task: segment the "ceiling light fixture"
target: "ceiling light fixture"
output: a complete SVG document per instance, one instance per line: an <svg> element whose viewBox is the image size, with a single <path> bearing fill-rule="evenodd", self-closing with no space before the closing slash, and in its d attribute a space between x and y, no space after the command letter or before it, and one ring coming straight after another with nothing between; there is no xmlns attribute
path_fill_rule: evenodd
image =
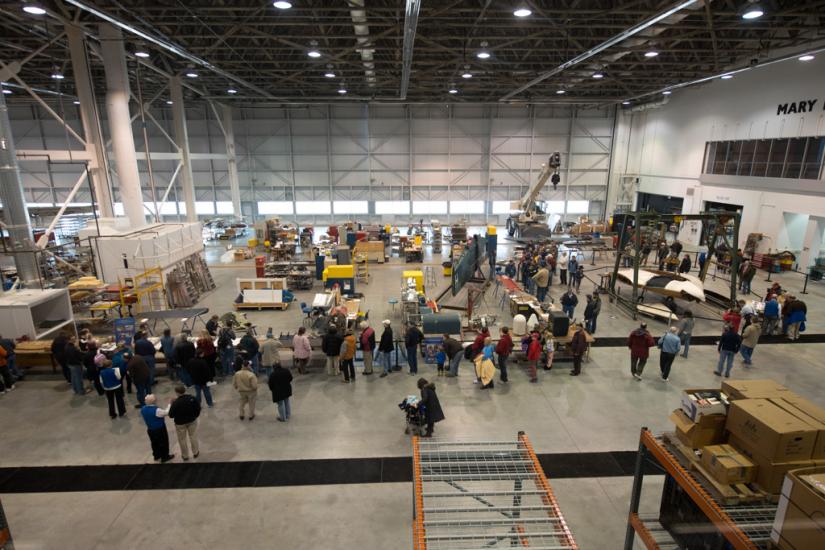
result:
<svg viewBox="0 0 825 550"><path fill-rule="evenodd" d="M273 6L278 9L282 10L286 10L292 8L292 4L289 2L285 0L278 0L273 3Z"/></svg>
<svg viewBox="0 0 825 550"><path fill-rule="evenodd" d="M489 52L485 51L481 51L477 53L477 57L480 59L488 59L492 56L491 55Z"/></svg>
<svg viewBox="0 0 825 550"><path fill-rule="evenodd" d="M623 100L622 105L630 105L631 102L629 101L624 101Z"/></svg>
<svg viewBox="0 0 825 550"><path fill-rule="evenodd" d="M803 55L797 59L800 61L806 62L812 60L816 57L810 54L805 54L807 55Z"/></svg>
<svg viewBox="0 0 825 550"><path fill-rule="evenodd" d="M9 95L13 93L11 90L6 89L2 89L2 93L5 94Z"/></svg>
<svg viewBox="0 0 825 550"><path fill-rule="evenodd" d="M173 101L171 100L167 100L166 103L168 105L173 105Z"/></svg>
<svg viewBox="0 0 825 550"><path fill-rule="evenodd" d="M765 10L761 3L753 0L749 0L740 10L741 17L746 20L751 20L756 19L764 15Z"/></svg>
<svg viewBox="0 0 825 550"><path fill-rule="evenodd" d="M661 93L664 95L671 95L672 93L672 91L668 90L666 90Z"/></svg>
<svg viewBox="0 0 825 550"><path fill-rule="evenodd" d="M23 11L29 14L34 15L42 15L46 14L46 10L38 5L26 5L23 7Z"/></svg>
<svg viewBox="0 0 825 550"><path fill-rule="evenodd" d="M51 75L51 78L57 80L61 80L65 78L63 74L59 73L55 73Z"/></svg>
<svg viewBox="0 0 825 550"><path fill-rule="evenodd" d="M647 58L651 58L656 57L660 54L659 53L658 51L649 51L644 54L644 56Z"/></svg>
<svg viewBox="0 0 825 550"><path fill-rule="evenodd" d="M151 55L147 52L143 51L137 51L133 54L137 57L142 58L149 58L150 56Z"/></svg>
<svg viewBox="0 0 825 550"><path fill-rule="evenodd" d="M453 94L457 94L458 92L458 90L454 88L452 88L448 90L448 93Z"/></svg>
<svg viewBox="0 0 825 550"><path fill-rule="evenodd" d="M227 90L227 93L232 95L237 94L237 90L232 88L231 88Z"/></svg>
<svg viewBox="0 0 825 550"><path fill-rule="evenodd" d="M338 89L338 93L342 95L347 94L347 90L346 89L342 87L343 88Z"/></svg>
<svg viewBox="0 0 825 550"><path fill-rule="evenodd" d="M76 100L72 102L74 103L72 104L76 105L80 105L80 101Z"/></svg>
<svg viewBox="0 0 825 550"><path fill-rule="evenodd" d="M720 77L720 78L724 80L732 79L733 77L733 75L729 74L725 74Z"/></svg>
<svg viewBox="0 0 825 550"><path fill-rule="evenodd" d="M307 52L307 55L312 58L319 58L321 57L321 53L319 51L315 50L311 50Z"/></svg>
<svg viewBox="0 0 825 550"><path fill-rule="evenodd" d="M470 69L469 65L465 65L464 68L464 72L461 74L462 78L467 79L472 78L473 76L469 69Z"/></svg>
<svg viewBox="0 0 825 550"><path fill-rule="evenodd" d="M514 16L521 18L527 17L531 15L532 11L529 9L525 7L520 7L516 9L515 9L513 13Z"/></svg>
<svg viewBox="0 0 825 550"><path fill-rule="evenodd" d="M604 78L604 75L601 73L596 73L592 75L592 78L596 79L600 79Z"/></svg>
<svg viewBox="0 0 825 550"><path fill-rule="evenodd" d="M557 90L556 93L558 95L562 95L566 93L566 92L567 91L559 89L561 90Z"/></svg>
<svg viewBox="0 0 825 550"><path fill-rule="evenodd" d="M187 77L192 78L198 78L198 74L194 72L187 72L186 75Z"/></svg>
<svg viewBox="0 0 825 550"><path fill-rule="evenodd" d="M336 76L337 75L333 72L330 71L326 72L324 76L327 78L335 78Z"/></svg>

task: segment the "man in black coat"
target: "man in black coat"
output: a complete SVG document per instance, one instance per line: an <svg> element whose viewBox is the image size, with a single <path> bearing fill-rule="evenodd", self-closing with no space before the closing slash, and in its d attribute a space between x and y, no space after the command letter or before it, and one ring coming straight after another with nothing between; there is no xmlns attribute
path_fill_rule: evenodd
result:
<svg viewBox="0 0 825 550"><path fill-rule="evenodd" d="M191 377L184 367L188 362L196 356L196 348L194 343L190 342L186 333L181 333L176 339L174 350L174 356L177 363L182 369L181 372L181 378L186 386L192 386L192 382Z"/></svg>
<svg viewBox="0 0 825 550"><path fill-rule="evenodd" d="M150 385L151 376L149 367L144 359L141 355L133 355L128 359L127 368L129 375L135 386L138 403L134 408L141 408L145 403L145 397L151 392Z"/></svg>
<svg viewBox="0 0 825 550"><path fill-rule="evenodd" d="M51 347L51 352L54 359L60 366L64 377L68 383L71 383L71 375L65 355L65 349L68 342L68 333L62 330L52 342Z"/></svg>
<svg viewBox="0 0 825 550"><path fill-rule="evenodd" d="M327 374L331 376L337 375L338 371L338 365L341 346L343 342L343 337L338 332L336 326L329 326L327 334L322 338L322 350L327 357L326 368Z"/></svg>
<svg viewBox="0 0 825 550"><path fill-rule="evenodd" d="M411 323L410 323L405 334L405 344L407 359L409 366L409 374L412 375L417 374L418 356L418 345L424 340L424 336L418 327Z"/></svg>
<svg viewBox="0 0 825 550"><path fill-rule="evenodd" d="M380 361L384 369L380 377L385 377L391 372L391 354L394 349L394 341L393 332L391 326L391 322L388 318L383 321L384 329L381 336L378 348Z"/></svg>
<svg viewBox="0 0 825 550"><path fill-rule="evenodd" d="M208 385L211 376L209 367L205 360L199 354L195 358L191 359L185 364L184 368L191 378L196 393L195 397L198 403L201 404L201 393L206 398L207 406L211 408L214 404L212 398L211 391Z"/></svg>
<svg viewBox="0 0 825 550"><path fill-rule="evenodd" d="M277 419L282 422L288 421L291 415L290 399L292 395L292 391L291 382L293 378L291 372L283 367L279 363L274 366L268 381L268 385L271 391L273 402L277 405L279 415Z"/></svg>
<svg viewBox="0 0 825 550"><path fill-rule="evenodd" d="M434 424L445 419L445 417L435 390L435 384L429 382L423 378L419 378L417 385L421 392L421 400L418 406L423 406L427 425L427 430L423 437L431 437L434 430Z"/></svg>
<svg viewBox="0 0 825 550"><path fill-rule="evenodd" d="M199 454L199 446L197 436L197 422L201 409L199 402L192 396L186 393L186 388L182 384L175 387L176 397L172 403L169 411L168 416L174 420L177 436L181 450L181 455L184 461L189 461L189 443L191 443L193 458L198 458Z"/></svg>

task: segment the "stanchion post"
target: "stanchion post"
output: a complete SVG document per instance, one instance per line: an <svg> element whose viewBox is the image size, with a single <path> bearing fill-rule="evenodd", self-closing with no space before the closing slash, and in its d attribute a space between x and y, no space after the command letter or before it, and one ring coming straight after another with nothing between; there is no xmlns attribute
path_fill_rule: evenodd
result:
<svg viewBox="0 0 825 550"><path fill-rule="evenodd" d="M807 286L809 278L809 273L806 273L804 282L803 289L801 292L801 294L807 294Z"/></svg>

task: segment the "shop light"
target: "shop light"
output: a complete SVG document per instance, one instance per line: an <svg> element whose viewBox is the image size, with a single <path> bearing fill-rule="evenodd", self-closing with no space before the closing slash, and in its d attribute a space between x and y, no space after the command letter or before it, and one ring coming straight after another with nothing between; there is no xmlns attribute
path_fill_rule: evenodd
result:
<svg viewBox="0 0 825 550"><path fill-rule="evenodd" d="M514 10L513 15L520 18L528 17L528 16L532 15L532 11L529 9L525 7L518 7L518 8Z"/></svg>
<svg viewBox="0 0 825 550"><path fill-rule="evenodd" d="M151 55L147 52L143 51L137 51L133 54L137 57L140 58L149 58L150 56Z"/></svg>
<svg viewBox="0 0 825 550"><path fill-rule="evenodd" d="M562 95L566 93L566 92L567 91L559 89L561 90L557 90L556 93L558 95Z"/></svg>
<svg viewBox="0 0 825 550"><path fill-rule="evenodd" d="M65 78L63 74L59 73L55 73L51 75L51 78L57 80L62 80Z"/></svg>
<svg viewBox="0 0 825 550"><path fill-rule="evenodd" d="M799 61L805 62L813 60L816 57L810 54L806 54L798 58Z"/></svg>
<svg viewBox="0 0 825 550"><path fill-rule="evenodd" d="M187 72L186 75L189 78L198 78L198 74L194 72Z"/></svg>
<svg viewBox="0 0 825 550"><path fill-rule="evenodd" d="M666 90L662 92L662 95L671 95L672 93L672 91L668 90Z"/></svg>
<svg viewBox="0 0 825 550"><path fill-rule="evenodd" d="M13 94L12 90L7 89L3 88L5 89L2 89L2 93L8 95L9 95Z"/></svg>
<svg viewBox="0 0 825 550"><path fill-rule="evenodd" d="M472 73L468 72L470 71L465 71L461 76L463 77L461 78L469 79L473 77Z"/></svg>
<svg viewBox="0 0 825 550"><path fill-rule="evenodd" d="M173 105L173 101L171 100L167 100L166 103L168 105Z"/></svg>
<svg viewBox="0 0 825 550"><path fill-rule="evenodd" d="M731 74L725 74L720 77L720 78L724 80L728 80L733 78L733 75Z"/></svg>
<svg viewBox="0 0 825 550"><path fill-rule="evenodd" d="M453 94L457 94L458 92L458 90L454 88L450 88L452 89L448 90L448 93Z"/></svg>
<svg viewBox="0 0 825 550"><path fill-rule="evenodd" d="M312 58L319 58L321 57L321 53L318 51L313 49L307 52L307 55Z"/></svg>
<svg viewBox="0 0 825 550"><path fill-rule="evenodd" d="M756 19L764 15L765 11L764 8L760 2L756 1L749 0L740 10L741 17L746 20L751 20Z"/></svg>
<svg viewBox="0 0 825 550"><path fill-rule="evenodd" d="M485 51L480 51L476 54L479 59L485 60L483 59L488 59L492 56L489 52Z"/></svg>
<svg viewBox="0 0 825 550"><path fill-rule="evenodd" d="M601 73L596 73L592 75L592 78L596 79L600 79L604 78L604 75Z"/></svg>
<svg viewBox="0 0 825 550"><path fill-rule="evenodd" d="M23 11L31 15L42 15L46 14L46 10L38 5L34 5L28 4L23 7Z"/></svg>
<svg viewBox="0 0 825 550"><path fill-rule="evenodd" d="M647 58L653 58L658 56L659 54L659 52L655 51L649 51L644 54L644 56Z"/></svg>
<svg viewBox="0 0 825 550"><path fill-rule="evenodd" d="M338 89L338 93L342 95L348 94L346 89L342 87L343 88Z"/></svg>
<svg viewBox="0 0 825 550"><path fill-rule="evenodd" d="M231 88L227 90L227 93L232 95L237 94L237 90L232 88Z"/></svg>
<svg viewBox="0 0 825 550"><path fill-rule="evenodd" d="M283 10L291 9L292 5L290 2L284 0L278 0L273 3L273 6L278 9Z"/></svg>

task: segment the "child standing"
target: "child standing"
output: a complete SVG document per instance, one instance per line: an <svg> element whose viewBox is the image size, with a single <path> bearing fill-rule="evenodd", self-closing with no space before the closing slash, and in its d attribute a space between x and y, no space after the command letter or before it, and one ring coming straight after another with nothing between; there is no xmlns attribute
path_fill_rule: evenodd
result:
<svg viewBox="0 0 825 550"><path fill-rule="evenodd" d="M436 355L437 368L438 376L444 376L445 372L444 366L447 358L446 354L443 348L440 348Z"/></svg>
<svg viewBox="0 0 825 550"><path fill-rule="evenodd" d="M544 370L551 370L552 368L555 348L555 342L552 333L547 333L546 338L545 350L546 360Z"/></svg>

